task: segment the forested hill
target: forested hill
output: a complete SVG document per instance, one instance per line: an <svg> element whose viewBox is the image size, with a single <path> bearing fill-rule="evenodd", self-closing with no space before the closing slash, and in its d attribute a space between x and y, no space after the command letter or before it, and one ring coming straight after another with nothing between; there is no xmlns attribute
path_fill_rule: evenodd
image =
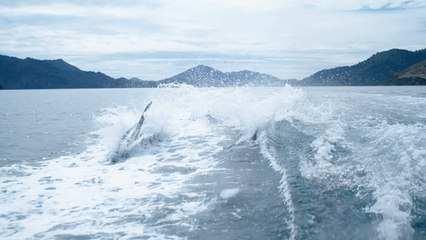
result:
<svg viewBox="0 0 426 240"><path fill-rule="evenodd" d="M426 85L426 60L424 60L419 63L415 64L404 70L396 74L395 74L389 79L384 82L385 85Z"/></svg>
<svg viewBox="0 0 426 240"><path fill-rule="evenodd" d="M149 82L132 80L123 78L119 79L115 79L100 72L83 71L61 59L55 60L39 60L30 58L22 59L1 55L0 56L0 84L5 89L41 89L64 88L106 88L129 87L144 87L149 86Z"/></svg>
<svg viewBox="0 0 426 240"><path fill-rule="evenodd" d="M318 86L329 86L352 85L382 85L395 74L402 71L407 68L426 59L426 49L415 51L396 49L386 51L377 53L366 60L352 66L339 67L320 71L306 78L297 84L303 85Z"/></svg>

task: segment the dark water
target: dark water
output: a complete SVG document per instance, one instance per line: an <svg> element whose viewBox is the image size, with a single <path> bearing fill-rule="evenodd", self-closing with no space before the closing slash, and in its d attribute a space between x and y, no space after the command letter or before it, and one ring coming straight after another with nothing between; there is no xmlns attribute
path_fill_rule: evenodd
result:
<svg viewBox="0 0 426 240"><path fill-rule="evenodd" d="M52 90L48 91L2 91L0 111L0 235L2 239L426 239L426 87L293 88L191 89ZM137 122L144 107L151 100L153 105L146 115L145 137L156 135L159 140L131 148L131 158L112 166L107 161L109 153L118 144L123 133Z"/></svg>

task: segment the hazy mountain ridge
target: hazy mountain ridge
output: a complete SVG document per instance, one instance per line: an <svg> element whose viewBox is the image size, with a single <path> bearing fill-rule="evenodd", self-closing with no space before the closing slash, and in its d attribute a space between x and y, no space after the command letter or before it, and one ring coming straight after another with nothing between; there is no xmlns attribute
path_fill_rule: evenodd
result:
<svg viewBox="0 0 426 240"><path fill-rule="evenodd" d="M129 88L154 88L158 86L158 85L157 81L148 81L139 79L134 77L129 79L128 78L120 77L122 78L117 78L116 80L121 83L122 87Z"/></svg>
<svg viewBox="0 0 426 240"><path fill-rule="evenodd" d="M395 74L421 61L426 59L426 49L416 51L412 51L397 49L392 49L387 51L377 53L366 60L354 65L322 70L306 78L299 83L300 85L323 86L348 85L382 85L387 80Z"/></svg>
<svg viewBox="0 0 426 240"><path fill-rule="evenodd" d="M286 82L285 81L271 75L250 71L246 70L235 72L222 72L211 67L203 65L199 65L179 74L169 78L159 81L159 84L185 84L192 85L198 87L225 87L248 86L284 86Z"/></svg>
<svg viewBox="0 0 426 240"><path fill-rule="evenodd" d="M0 85L5 89L44 89L67 88L131 88L135 87L144 88L153 88L161 85L174 84L183 84L192 85L198 87L221 87L244 86L285 86L285 81L270 75L245 70L243 71L225 73L204 65L200 65L190 69L175 76L159 81L146 81L136 78L121 78L115 79L100 72L83 71L61 59L53 60L39 60L30 58L22 59L0 55Z"/></svg>
<svg viewBox="0 0 426 240"><path fill-rule="evenodd" d="M153 88L161 86L186 84L198 87L226 87L249 86L283 86L287 84L301 86L335 86L390 85L426 85L426 49L415 51L396 49L376 53L364 61L354 65L322 70L302 80L283 80L271 75L246 70L234 72L222 72L209 66L199 65L174 76L158 81L146 81L136 78L121 78L115 79L100 72L84 71L60 59L54 60L39 60L30 58L22 59L0 55L0 89L40 89L63 88Z"/></svg>

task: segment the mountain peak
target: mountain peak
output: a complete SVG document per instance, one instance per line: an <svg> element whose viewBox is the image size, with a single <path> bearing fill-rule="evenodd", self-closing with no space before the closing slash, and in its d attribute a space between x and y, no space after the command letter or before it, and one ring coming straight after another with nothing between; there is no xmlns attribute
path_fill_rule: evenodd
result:
<svg viewBox="0 0 426 240"><path fill-rule="evenodd" d="M199 71L206 72L217 71L217 70L211 67L206 65L200 65L202 64L198 65L188 70L191 71L191 70L194 71Z"/></svg>
<svg viewBox="0 0 426 240"><path fill-rule="evenodd" d="M281 86L285 84L285 82L273 76L256 72L245 70L237 72L222 72L209 66L203 65L199 65L172 77L159 81L159 83L164 84L186 84L195 86L200 87L221 87L244 86Z"/></svg>

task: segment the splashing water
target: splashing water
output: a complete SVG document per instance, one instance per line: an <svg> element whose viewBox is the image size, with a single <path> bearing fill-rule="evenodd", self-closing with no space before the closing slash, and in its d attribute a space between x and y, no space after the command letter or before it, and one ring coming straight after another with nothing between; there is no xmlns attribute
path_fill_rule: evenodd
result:
<svg viewBox="0 0 426 240"><path fill-rule="evenodd" d="M76 117L72 121L92 121L91 129L82 134L84 149L78 152L29 161L8 161L15 156L4 149L4 163L0 169L0 236L4 239L66 239L79 238L102 239L137 239L141 238L166 239L241 239L421 239L426 236L425 217L426 188L424 174L426 170L426 119L422 111L426 106L426 99L414 89L410 95L388 93L383 88L380 95L364 89L330 89L259 88L201 89L187 87L176 89L132 90L109 91L111 102L103 99L85 110L68 107ZM145 113L144 136L156 136L155 141L144 142L131 150L129 158L114 165L107 164L108 155L120 142L122 135L138 121L143 107L151 100L154 105ZM102 93L95 90L81 93L76 90L78 94L96 95ZM46 118L44 124L51 125L53 132L56 123ZM16 123L26 114L12 114ZM17 134L13 138L24 142L25 137ZM41 101L36 92L28 92ZM82 104L70 94L69 99ZM5 116L2 123L11 124ZM49 112L47 106L39 112Z"/></svg>

